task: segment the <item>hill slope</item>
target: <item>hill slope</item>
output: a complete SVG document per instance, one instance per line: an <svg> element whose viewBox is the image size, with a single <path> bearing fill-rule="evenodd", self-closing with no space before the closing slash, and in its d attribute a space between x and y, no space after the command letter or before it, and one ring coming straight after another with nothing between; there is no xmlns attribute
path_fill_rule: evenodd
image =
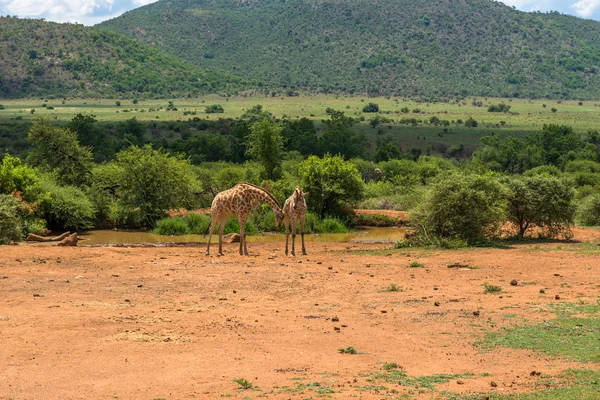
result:
<svg viewBox="0 0 600 400"><path fill-rule="evenodd" d="M221 73L209 72L167 54L163 51L141 43L126 36L110 31L70 24L59 24L42 21L0 17L0 98L10 98L30 96L117 97L145 96L150 97L171 97L225 90L240 84L242 80Z"/></svg>
<svg viewBox="0 0 600 400"><path fill-rule="evenodd" d="M105 22L101 26L127 34L200 66L263 81L270 87L302 87L324 91L335 90L416 96L467 95L597 98L600 91L599 67L600 63L600 23L557 14L523 13L499 3L487 0L162 0Z"/></svg>

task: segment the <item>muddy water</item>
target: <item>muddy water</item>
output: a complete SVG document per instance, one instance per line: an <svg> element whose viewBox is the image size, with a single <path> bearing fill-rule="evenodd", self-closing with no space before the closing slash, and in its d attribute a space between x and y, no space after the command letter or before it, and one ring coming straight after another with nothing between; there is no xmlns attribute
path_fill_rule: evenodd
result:
<svg viewBox="0 0 600 400"><path fill-rule="evenodd" d="M153 243L206 243L208 238L201 235L167 236L159 235L148 232L103 230L93 230L82 235L83 240L79 245L126 244ZM405 229L401 228L367 228L344 234L309 234L305 235L305 241L330 242L381 243L392 242L403 239L405 235ZM279 234L267 234L248 236L248 242L285 242L285 235ZM218 241L218 236L213 236L213 243Z"/></svg>

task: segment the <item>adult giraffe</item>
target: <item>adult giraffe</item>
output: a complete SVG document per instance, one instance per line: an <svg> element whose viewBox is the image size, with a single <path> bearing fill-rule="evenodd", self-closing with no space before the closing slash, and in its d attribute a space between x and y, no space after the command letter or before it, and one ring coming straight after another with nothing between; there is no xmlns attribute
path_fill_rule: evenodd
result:
<svg viewBox="0 0 600 400"><path fill-rule="evenodd" d="M291 220L292 230L291 228L292 236L292 242L291 255L295 257L295 240L298 220L301 223L300 232L302 240L302 254L307 255L304 242L304 229L307 207L305 200L306 193L303 192L300 187L296 187L294 193L285 201L283 210L284 216L284 223L286 231L286 243L285 254L288 255L288 244L290 220Z"/></svg>
<svg viewBox="0 0 600 400"><path fill-rule="evenodd" d="M270 205L275 215L277 228L279 227L283 218L282 210L278 202L271 194L261 187L247 183L241 182L232 188L219 193L215 197L212 203L211 210L211 223L209 229L210 230L206 255L210 255L210 250L211 238L217 221L219 221L219 254L223 256L222 247L222 239L224 226L229 216L235 216L238 218L240 227L240 255L248 255L246 243L245 230L247 219L252 210L259 204L266 203Z"/></svg>

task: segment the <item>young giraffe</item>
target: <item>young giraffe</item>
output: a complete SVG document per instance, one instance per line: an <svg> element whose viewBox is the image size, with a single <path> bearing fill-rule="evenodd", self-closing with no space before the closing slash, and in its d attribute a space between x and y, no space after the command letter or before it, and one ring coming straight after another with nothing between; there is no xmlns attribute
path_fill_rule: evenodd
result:
<svg viewBox="0 0 600 400"><path fill-rule="evenodd" d="M277 228L279 228L283 215L281 208L275 198L263 188L248 183L242 182L232 188L219 193L215 197L212 203L211 210L211 223L209 229L210 230L206 255L209 255L211 239L217 220L219 223L219 254L223 256L222 247L222 239L224 226L229 216L237 216L240 226L240 255L248 255L246 243L245 227L247 219L252 210L260 203L266 203L270 205L273 210L275 215Z"/></svg>
<svg viewBox="0 0 600 400"><path fill-rule="evenodd" d="M292 244L291 255L295 257L295 239L298 220L301 222L300 232L302 240L302 255L307 255L304 242L304 228L307 209L305 197L308 193L303 193L300 187L296 187L294 193L285 201L283 210L284 216L284 222L286 230L286 243L285 254L288 255L288 243L290 219L292 223Z"/></svg>

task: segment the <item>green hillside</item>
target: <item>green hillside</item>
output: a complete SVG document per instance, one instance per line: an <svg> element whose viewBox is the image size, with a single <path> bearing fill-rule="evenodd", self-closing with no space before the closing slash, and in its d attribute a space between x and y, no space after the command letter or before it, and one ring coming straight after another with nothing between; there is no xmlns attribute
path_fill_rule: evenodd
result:
<svg viewBox="0 0 600 400"><path fill-rule="evenodd" d="M600 23L553 13L548 14L519 12L501 3L487 0L325 0L161 0L153 4L134 10L100 25L136 38L202 67L262 81L269 88L299 89L304 88L321 91L363 92L429 98L467 95L513 97L597 98L600 91Z"/></svg>
<svg viewBox="0 0 600 400"><path fill-rule="evenodd" d="M59 24L42 21L0 17L0 98L16 98L29 96L84 97L172 97L224 91L240 86L241 80L222 73L208 72L167 54L161 50L141 43L126 36L109 31L72 24Z"/></svg>

